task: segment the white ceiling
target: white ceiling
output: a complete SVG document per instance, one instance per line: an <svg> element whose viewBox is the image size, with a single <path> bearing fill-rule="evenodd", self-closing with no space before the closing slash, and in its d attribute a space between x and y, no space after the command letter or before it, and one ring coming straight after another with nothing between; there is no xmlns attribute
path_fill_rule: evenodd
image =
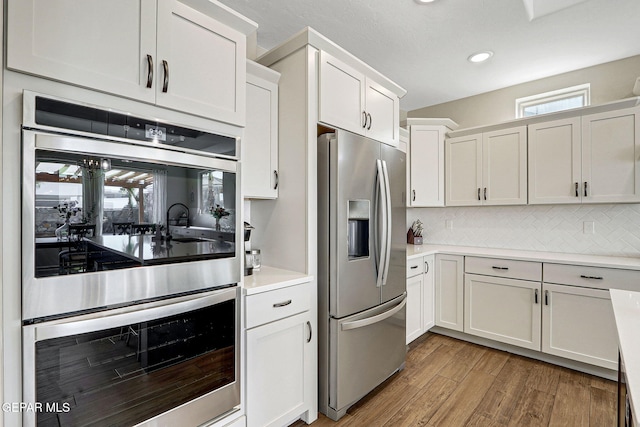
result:
<svg viewBox="0 0 640 427"><path fill-rule="evenodd" d="M411 0L221 0L219 1L258 23L258 45L267 49L273 48L306 26L312 27L406 89L408 93L401 101L401 108L408 111L622 58L640 54L640 0L590 0L586 1L560 0L565 8L551 13L546 9L550 0L541 1L543 15L530 21L528 7L532 0L439 0L422 6ZM494 51L494 56L485 64L472 64L466 60L471 53L487 49Z"/></svg>

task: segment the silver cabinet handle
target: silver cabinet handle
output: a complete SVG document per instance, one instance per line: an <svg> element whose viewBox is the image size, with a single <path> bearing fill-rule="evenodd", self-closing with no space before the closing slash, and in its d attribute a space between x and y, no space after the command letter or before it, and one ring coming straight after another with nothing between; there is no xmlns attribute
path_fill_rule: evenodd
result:
<svg viewBox="0 0 640 427"><path fill-rule="evenodd" d="M484 199L486 202L487 198L487 187L484 187Z"/></svg>
<svg viewBox="0 0 640 427"><path fill-rule="evenodd" d="M279 181L279 175L277 170L274 170L275 182L273 190L278 189Z"/></svg>
<svg viewBox="0 0 640 427"><path fill-rule="evenodd" d="M415 201L416 199L416 191L414 190L412 190L412 201Z"/></svg>
<svg viewBox="0 0 640 427"><path fill-rule="evenodd" d="M153 79L153 74L154 70L153 59L151 55L148 54L146 55L147 59L148 70L146 87L150 88L152 87Z"/></svg>
<svg viewBox="0 0 640 427"><path fill-rule="evenodd" d="M273 304L274 309L275 308L278 308L286 306L291 304L292 302L292 300L290 298L289 300L278 303Z"/></svg>
<svg viewBox="0 0 640 427"><path fill-rule="evenodd" d="M477 196L479 202L481 199L481 188L478 188L477 191Z"/></svg>
<svg viewBox="0 0 640 427"><path fill-rule="evenodd" d="M545 296L544 294L545 300L545 305L549 306L549 294L548 290L545 290Z"/></svg>
<svg viewBox="0 0 640 427"><path fill-rule="evenodd" d="M603 280L603 277L598 276L594 276L580 275L580 277L586 279L599 280Z"/></svg>
<svg viewBox="0 0 640 427"><path fill-rule="evenodd" d="M492 266L492 269L499 270L508 271L509 269L508 267Z"/></svg>
<svg viewBox="0 0 640 427"><path fill-rule="evenodd" d="M579 197L579 183L577 182L575 182L575 197Z"/></svg>
<svg viewBox="0 0 640 427"><path fill-rule="evenodd" d="M534 292L534 300L535 304L538 304L538 289L535 289Z"/></svg>
<svg viewBox="0 0 640 427"><path fill-rule="evenodd" d="M311 321L308 321L306 322L309 330L309 335L306 341L308 343L310 343L312 338L313 333L312 330L312 326L310 322Z"/></svg>
<svg viewBox="0 0 640 427"><path fill-rule="evenodd" d="M363 116L363 122L362 127L365 128L366 128L367 124L367 115L366 111L364 111L362 112Z"/></svg>
<svg viewBox="0 0 640 427"><path fill-rule="evenodd" d="M588 182L585 181L584 184L584 196L587 197L588 195Z"/></svg>
<svg viewBox="0 0 640 427"><path fill-rule="evenodd" d="M369 120L369 124L367 128L367 130L370 130L372 125L372 117L370 113L367 113L368 118Z"/></svg>
<svg viewBox="0 0 640 427"><path fill-rule="evenodd" d="M425 268L426 266L425 274L429 272L429 266L428 262L425 261Z"/></svg>
<svg viewBox="0 0 640 427"><path fill-rule="evenodd" d="M162 92L166 93L168 91L169 77L169 68L167 60L163 60L162 62L164 73L163 85Z"/></svg>

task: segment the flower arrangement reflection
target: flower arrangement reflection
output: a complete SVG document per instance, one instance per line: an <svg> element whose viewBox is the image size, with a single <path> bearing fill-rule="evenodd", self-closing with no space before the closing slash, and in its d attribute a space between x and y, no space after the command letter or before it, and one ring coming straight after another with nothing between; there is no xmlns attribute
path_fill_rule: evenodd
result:
<svg viewBox="0 0 640 427"><path fill-rule="evenodd" d="M76 216L81 213L82 209L78 205L78 200L73 200L69 201L64 201L57 205L52 208L58 209L59 217L64 220L63 225L59 227L55 230L55 234L58 239L68 236L68 231L71 218Z"/></svg>
<svg viewBox="0 0 640 427"><path fill-rule="evenodd" d="M219 221L223 218L230 215L230 211L229 213L224 207L222 207L218 204L216 204L214 208L212 205L209 209L209 211L215 219L215 226L216 230L220 230L220 226Z"/></svg>

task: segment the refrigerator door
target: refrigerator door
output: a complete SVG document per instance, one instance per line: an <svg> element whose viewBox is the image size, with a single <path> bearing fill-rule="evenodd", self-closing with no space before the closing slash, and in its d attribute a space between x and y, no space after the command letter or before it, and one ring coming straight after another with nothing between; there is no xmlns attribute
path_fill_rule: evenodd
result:
<svg viewBox="0 0 640 427"><path fill-rule="evenodd" d="M406 354L405 338L406 294L401 297L372 309L344 319L330 319L331 341L330 379L329 402L330 409L327 415L336 420L344 414L349 406L367 394L395 372L403 367Z"/></svg>
<svg viewBox="0 0 640 427"><path fill-rule="evenodd" d="M406 288L406 202L406 154L388 145L381 144L381 159L385 166L390 199L388 203L390 210L390 253L388 267L385 271L385 279L382 288L382 303L397 297L405 292Z"/></svg>
<svg viewBox="0 0 640 427"><path fill-rule="evenodd" d="M376 225L376 191L379 187L377 178L380 143L342 131L338 131L335 138L329 141L329 236L328 240L329 272L329 316L340 318L380 305L380 288L377 284L378 274L377 261L380 256L374 243L379 229Z"/></svg>

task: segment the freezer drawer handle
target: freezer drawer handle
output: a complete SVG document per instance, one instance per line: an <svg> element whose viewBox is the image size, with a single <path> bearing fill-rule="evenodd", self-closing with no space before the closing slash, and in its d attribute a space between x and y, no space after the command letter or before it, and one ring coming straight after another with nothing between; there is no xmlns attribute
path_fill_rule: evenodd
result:
<svg viewBox="0 0 640 427"><path fill-rule="evenodd" d="M594 276L580 275L581 278L588 279L599 280L603 280L603 277L598 276Z"/></svg>
<svg viewBox="0 0 640 427"><path fill-rule="evenodd" d="M292 302L292 300L290 298L289 300L278 303L273 304L273 307L276 308L284 307L291 304Z"/></svg>
<svg viewBox="0 0 640 427"><path fill-rule="evenodd" d="M365 319L349 322L343 323L341 326L341 330L345 331L348 330L355 329L368 326L382 321L394 315L402 309L406 304L406 296L405 299L399 304L393 308L383 313Z"/></svg>

